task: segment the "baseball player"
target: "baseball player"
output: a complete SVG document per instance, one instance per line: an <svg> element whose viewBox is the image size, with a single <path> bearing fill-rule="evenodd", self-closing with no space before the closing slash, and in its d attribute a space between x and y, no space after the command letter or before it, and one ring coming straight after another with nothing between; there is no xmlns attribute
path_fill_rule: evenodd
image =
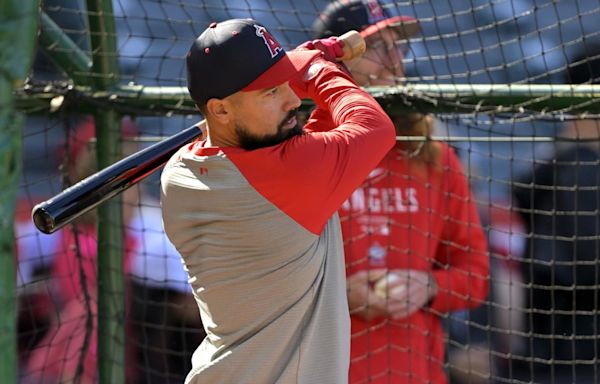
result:
<svg viewBox="0 0 600 384"><path fill-rule="evenodd" d="M262 24L250 19L232 19L210 25L194 42L187 57L189 92L207 121L207 138L182 147L166 165L161 178L161 196L164 226L167 234L184 259L207 336L194 353L186 383L344 383L348 376L350 335L341 232L337 210L395 143L393 124L373 98L365 92L337 65L324 59L319 50L297 50L286 52ZM295 110L299 107L301 98L311 98L317 107L304 130L296 125Z"/></svg>
<svg viewBox="0 0 600 384"><path fill-rule="evenodd" d="M489 265L486 242L471 193L457 157L447 145L432 141L404 142L400 140L340 209L345 246L352 335L350 383L443 383L447 381L444 371L444 338L440 316L451 311L476 307L486 296ZM352 29L359 30L367 42L367 52L362 56L346 63L354 78L362 85L395 85L404 77L401 43L418 31L417 21L412 18L388 15L377 1L352 0L331 3L314 23L315 36L319 38L340 34ZM418 114L392 117L398 135L430 136L433 124L431 117Z"/></svg>

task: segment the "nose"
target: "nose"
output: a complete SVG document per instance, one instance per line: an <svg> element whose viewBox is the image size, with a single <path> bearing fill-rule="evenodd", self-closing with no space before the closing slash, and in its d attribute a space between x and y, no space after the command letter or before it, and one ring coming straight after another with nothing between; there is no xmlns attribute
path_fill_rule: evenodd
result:
<svg viewBox="0 0 600 384"><path fill-rule="evenodd" d="M287 111L299 108L301 104L301 100L292 89L289 84L290 83L286 83L284 88L286 93L286 109Z"/></svg>
<svg viewBox="0 0 600 384"><path fill-rule="evenodd" d="M404 76L404 71L403 54L402 49L393 44L383 55L382 63L390 72L399 77Z"/></svg>

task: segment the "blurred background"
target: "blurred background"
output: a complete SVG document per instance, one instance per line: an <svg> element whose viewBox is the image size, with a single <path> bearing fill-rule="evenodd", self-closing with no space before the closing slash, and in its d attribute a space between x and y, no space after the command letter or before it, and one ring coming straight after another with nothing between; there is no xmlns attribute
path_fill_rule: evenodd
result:
<svg viewBox="0 0 600 384"><path fill-rule="evenodd" d="M437 136L458 139L448 141L457 151L476 198L490 244L492 290L486 302L477 310L452 313L443 320L448 333L448 374L454 383L519 382L497 368L514 359L531 363L523 355L530 338L525 323L531 321L522 289L525 284L518 265L531 234L513 209L512 187L518 176L531 170L554 149L566 120L583 117L581 109L566 109L560 113L527 110L505 113L481 112L475 107L461 114L442 111L434 113ZM96 313L94 292L79 292L82 286L95 284L94 266L86 273L86 261L94 263L95 236L80 238L75 251L63 232L45 236L35 229L30 218L32 207L94 171L96 165L86 155L93 157L94 125L90 103L99 110L112 107L110 99L92 99L84 109L71 94L54 110L24 106L25 119L22 131L22 171L17 191L15 242L18 255L17 281L19 304L19 381L26 383L38 382L36 374L46 369L59 371L72 363L84 382L87 363L93 370L96 356L74 357L74 362L53 361L44 350L50 333L67 351L75 333L82 332L81 340L72 343L91 351L95 342L87 314ZM406 76L398 84L565 84L574 59L600 41L600 0L411 0L380 2L389 13L417 18L422 32L410 38L405 59ZM178 254L165 237L160 219L158 171L123 197L127 277L132 281L120 294L126 296L129 320L125 326L135 337L125 343L126 355L135 361L127 375L131 382L181 382L189 367L189 357L204 335ZM111 3L115 28L117 84L150 87L186 87L185 56L193 40L213 21L251 17L263 23L288 50L312 38L312 24L329 1L239 0L116 0ZM129 105L122 105L122 154L135 152L198 122L202 117L190 106L162 108L155 103ZM40 10L66 34L82 52L90 56L92 52L89 12L85 1L65 0L44 0ZM38 45L27 89L60 93L75 83L66 72L57 66L52 52L61 47ZM62 267L63 276L83 278L73 294L87 296L85 308L66 307L53 294L58 283L53 278L57 256L72 252L71 263ZM71 312L70 339L52 329L53 319ZM590 97L591 112L598 104ZM598 239L593 252L598 256Z"/></svg>
<svg viewBox="0 0 600 384"><path fill-rule="evenodd" d="M572 1L508 0L504 1L440 0L435 2L423 1L382 2L391 13L416 17L419 21L422 32L411 39L405 62L407 83L480 84L563 84L570 58L590 44L598 40L600 31L597 22L599 2L595 1ZM127 0L113 2L120 75L119 82L153 86L186 86L186 78L184 57L192 42L210 22L232 18L251 17L263 22L288 50L313 37L310 27L320 11L327 5L327 1L314 0L293 4L289 1L210 1L192 2ZM481 188L490 188L494 194L506 194L508 179L519 163L514 154L530 154L535 146L530 143L471 143L465 148L466 156L473 157L472 164L477 164L476 172L484 179L488 176L492 179ZM447 127L458 135L483 136L507 134L521 136L553 136L556 132L555 124L525 119L512 119L506 124L496 124L486 116L458 120L446 118ZM44 11L84 50L89 50L89 39L83 1L44 1ZM149 135L169 135L196 122L198 116L175 116L167 118L138 117L141 133ZM26 154L41 154L53 145L59 145L61 132L43 129L37 135L44 134L26 141ZM64 80L64 76L41 51L37 57L31 78L35 81ZM26 172L34 181L56 169L56 161L38 161L26 155ZM36 123L27 123L27 137L36 136ZM44 183L40 192L49 193L52 187Z"/></svg>

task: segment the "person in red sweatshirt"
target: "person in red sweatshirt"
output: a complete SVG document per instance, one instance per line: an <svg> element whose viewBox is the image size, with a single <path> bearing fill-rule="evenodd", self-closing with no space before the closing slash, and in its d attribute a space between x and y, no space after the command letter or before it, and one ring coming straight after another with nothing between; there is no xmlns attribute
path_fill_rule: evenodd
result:
<svg viewBox="0 0 600 384"><path fill-rule="evenodd" d="M486 241L473 198L458 158L452 149L444 143L428 140L404 141L400 140L340 209L345 248L348 299L351 315L351 362L349 378L350 383L447 383L444 367L445 336L442 327L442 316L451 311L476 307L485 299L488 288L489 261ZM381 86L398 84L404 76L402 43L419 29L417 21L410 17L392 16L375 1L354 1L332 2L314 23L315 38L339 35L353 29L361 31L367 42L367 52L361 57L346 63L355 80L362 86L376 85ZM432 117L414 113L403 116L390 116L400 136L431 136L433 124Z"/></svg>
<svg viewBox="0 0 600 384"><path fill-rule="evenodd" d="M51 270L51 291L50 299L52 316L47 334L32 348L24 367L23 379L27 382L38 383L76 382L85 384L98 382L98 322L97 261L99 256L97 250L97 215L95 210L81 216L70 226L57 233L58 238ZM86 118L68 133L64 163L69 182L73 184L89 176L97 170L95 146L93 140L96 134L95 122L90 118ZM124 271L128 274L134 250L138 244L131 230L124 230L123 259ZM136 353L135 338L126 339L125 350L127 366L125 373L128 382L133 382L136 374L135 366L132 362ZM122 198L124 222L128 222L133 208L138 202L138 188L133 187L123 193ZM129 119L124 119L122 125L123 139L135 136L138 130L137 126ZM123 143L124 152L132 153L137 149L134 143L127 141ZM133 334L132 323L127 319L126 324L128 334ZM126 297L129 302L129 292L125 292Z"/></svg>

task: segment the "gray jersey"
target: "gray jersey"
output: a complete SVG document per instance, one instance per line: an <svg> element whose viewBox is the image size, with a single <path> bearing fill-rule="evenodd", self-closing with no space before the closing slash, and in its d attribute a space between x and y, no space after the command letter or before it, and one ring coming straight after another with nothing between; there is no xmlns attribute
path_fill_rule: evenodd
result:
<svg viewBox="0 0 600 384"><path fill-rule="evenodd" d="M346 383L349 364L349 316L346 297L343 247L337 209L374 167L394 143L394 130L392 124L374 100L347 79L331 76L329 85L323 79L324 95L331 89L330 110L338 127L313 124L314 130L287 140L278 145L251 151L234 148L205 147L205 142L196 142L181 149L166 166L161 178L163 218L166 233L184 259L207 336L192 357L193 367L186 380L190 383ZM350 97L353 102L347 106L341 102Z"/></svg>
<svg viewBox="0 0 600 384"><path fill-rule="evenodd" d="M229 160L223 156L203 158L187 152L178 164L170 167L163 173L165 224L166 231L185 259L194 292L208 336L193 355L193 368L188 377L188 382L199 383L296 383L337 383L348 374L349 328L348 310L345 298L345 276L338 216L334 214L319 235L312 233L295 221L255 190ZM209 170L203 178L193 174L202 166Z"/></svg>

